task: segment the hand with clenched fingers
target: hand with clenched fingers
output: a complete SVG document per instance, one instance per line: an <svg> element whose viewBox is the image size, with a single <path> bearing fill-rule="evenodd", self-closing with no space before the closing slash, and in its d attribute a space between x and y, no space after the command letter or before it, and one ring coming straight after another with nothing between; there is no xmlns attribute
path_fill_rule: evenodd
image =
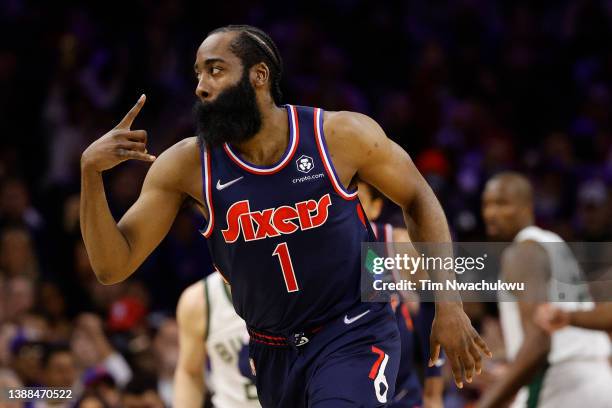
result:
<svg viewBox="0 0 612 408"><path fill-rule="evenodd" d="M81 159L81 167L99 172L110 169L122 162L131 159L152 162L157 158L155 156L148 154L146 147L147 139L147 132L144 130L131 130L132 123L140 111L146 100L146 96L143 93L137 102L119 123L111 130L91 144L83 153Z"/></svg>

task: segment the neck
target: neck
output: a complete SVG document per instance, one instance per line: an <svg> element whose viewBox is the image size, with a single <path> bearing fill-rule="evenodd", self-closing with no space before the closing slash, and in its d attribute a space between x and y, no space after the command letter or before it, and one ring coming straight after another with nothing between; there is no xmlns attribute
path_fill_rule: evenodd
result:
<svg viewBox="0 0 612 408"><path fill-rule="evenodd" d="M260 131L247 141L234 146L245 160L256 165L264 166L271 165L279 161L286 150L289 143L289 123L287 113L285 108L273 104L265 108L260 108L262 119L262 125Z"/></svg>

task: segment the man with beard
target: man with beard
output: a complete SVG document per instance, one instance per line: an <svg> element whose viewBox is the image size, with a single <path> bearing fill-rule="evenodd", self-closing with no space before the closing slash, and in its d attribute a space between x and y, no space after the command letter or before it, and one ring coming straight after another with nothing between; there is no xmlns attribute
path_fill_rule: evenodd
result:
<svg viewBox="0 0 612 408"><path fill-rule="evenodd" d="M349 112L326 112L317 108L280 105L281 58L275 44L263 31L249 26L227 26L211 32L197 50L195 65L197 137L184 139L156 158L146 151L147 132L130 128L145 101L144 94L118 125L87 148L82 157L81 229L94 272L102 283L111 284L125 280L156 247L168 231L183 201L189 197L197 202L207 220L203 232L218 270L232 287L232 302L239 316L245 320L250 336L250 360L261 404L266 407L328 407L383 406L393 395L400 351L398 331L389 304L360 302L360 242L374 239L357 198L356 183L359 178L375 186L402 208L412 227L409 234L417 241L450 242L448 227L440 204L406 153L387 138L378 124L365 115ZM481 368L481 352L490 353L463 311L461 301L455 296L453 301L438 303L431 337L432 361L436 361L440 345L446 350L458 386L462 387L463 371L468 382ZM130 158L153 162L138 199L117 224L114 220L106 202L101 173ZM436 280L449 279L453 276L434 270Z"/></svg>

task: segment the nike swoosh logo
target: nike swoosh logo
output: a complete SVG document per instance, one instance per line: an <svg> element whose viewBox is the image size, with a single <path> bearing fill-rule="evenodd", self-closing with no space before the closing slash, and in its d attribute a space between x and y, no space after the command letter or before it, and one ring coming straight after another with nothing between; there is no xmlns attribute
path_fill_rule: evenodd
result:
<svg viewBox="0 0 612 408"><path fill-rule="evenodd" d="M223 184L222 185L221 180L218 180L216 185L216 189L220 191L226 188L239 181L244 177L242 176L240 177L230 181Z"/></svg>
<svg viewBox="0 0 612 408"><path fill-rule="evenodd" d="M348 325L348 324L352 324L354 322L358 320L370 312L370 310L366 310L366 311L354 317L349 319L347 314L344 318L344 323Z"/></svg>

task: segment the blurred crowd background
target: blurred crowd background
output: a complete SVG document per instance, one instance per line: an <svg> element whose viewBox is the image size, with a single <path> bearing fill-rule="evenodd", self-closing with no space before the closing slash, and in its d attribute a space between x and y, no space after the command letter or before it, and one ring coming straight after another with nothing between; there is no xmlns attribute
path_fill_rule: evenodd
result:
<svg viewBox="0 0 612 408"><path fill-rule="evenodd" d="M537 222L572 241L607 241L612 237L610 188L612 181L612 1L587 0L496 1L482 0L433 1L429 0L382 1L336 0L295 3L246 1L196 2L140 0L121 3L5 0L0 1L0 342L0 384L71 386L76 392L115 407L123 391L152 389L169 406L172 376L178 349L174 309L181 290L211 271L207 248L197 229L203 218L186 205L167 238L137 273L124 284L100 286L90 268L79 231L79 159L84 147L113 127L143 91L148 101L134 126L149 131L150 151L157 154L177 141L193 134L192 111L196 82L192 67L196 49L208 31L225 24L253 24L271 33L284 59L283 99L288 103L319 106L328 110L353 110L371 115L410 154L441 199L456 240L485 240L479 208L482 185L493 172L511 168L527 173L535 185ZM136 198L148 165L126 162L106 174L107 194L113 213L119 218ZM480 330L489 338L499 360L503 358L494 306L473 304L466 306ZM475 399L487 384L486 378L460 392L448 386L447 407L460 407ZM383 218L398 222L397 212L389 205Z"/></svg>

